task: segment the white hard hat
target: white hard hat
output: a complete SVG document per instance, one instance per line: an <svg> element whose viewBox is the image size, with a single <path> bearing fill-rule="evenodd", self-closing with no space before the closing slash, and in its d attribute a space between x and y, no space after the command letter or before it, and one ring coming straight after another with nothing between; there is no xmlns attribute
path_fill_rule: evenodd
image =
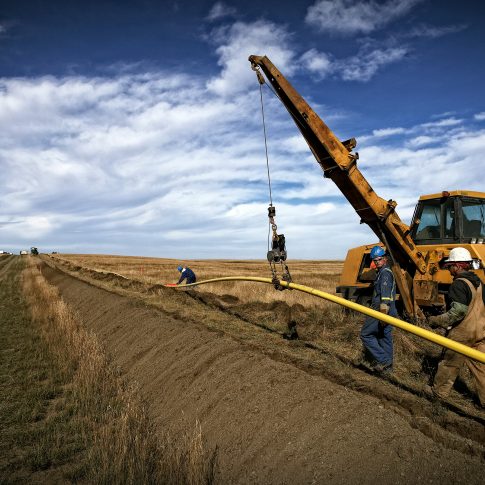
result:
<svg viewBox="0 0 485 485"><path fill-rule="evenodd" d="M445 260L444 263L461 262L471 262L473 258L472 259L470 252L465 248L461 247L457 247L455 248L454 248L450 251L448 259Z"/></svg>

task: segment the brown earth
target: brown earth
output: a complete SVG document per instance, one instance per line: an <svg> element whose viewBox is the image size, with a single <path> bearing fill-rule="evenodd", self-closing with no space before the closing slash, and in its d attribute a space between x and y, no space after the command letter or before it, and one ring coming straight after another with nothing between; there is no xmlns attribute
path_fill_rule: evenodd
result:
<svg viewBox="0 0 485 485"><path fill-rule="evenodd" d="M354 484L455 483L482 484L485 473L485 420L482 412L464 413L452 406L435 402L394 380L375 376L329 353L301 342L283 340L278 332L270 332L230 313L216 302L222 300L200 292L184 292L153 286L147 286L119 277L116 291L102 290L103 281L114 276L90 275L77 268L84 282L54 267L43 265L43 273L50 283L57 286L66 302L77 312L87 327L96 333L127 380L138 383L142 397L148 402L151 417L160 430L169 428L177 432L191 430L198 419L208 450L218 450L217 483L305 483Z"/></svg>

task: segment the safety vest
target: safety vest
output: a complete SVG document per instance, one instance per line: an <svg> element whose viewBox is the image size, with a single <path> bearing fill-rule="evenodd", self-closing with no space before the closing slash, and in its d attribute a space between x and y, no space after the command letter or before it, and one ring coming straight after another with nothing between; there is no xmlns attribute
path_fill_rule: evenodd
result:
<svg viewBox="0 0 485 485"><path fill-rule="evenodd" d="M467 278L456 278L465 282L471 290L472 295L472 299L468 307L467 313L463 320L449 332L448 337L458 342L471 346L475 346L485 341L485 306L482 297L483 286L481 283L477 289Z"/></svg>

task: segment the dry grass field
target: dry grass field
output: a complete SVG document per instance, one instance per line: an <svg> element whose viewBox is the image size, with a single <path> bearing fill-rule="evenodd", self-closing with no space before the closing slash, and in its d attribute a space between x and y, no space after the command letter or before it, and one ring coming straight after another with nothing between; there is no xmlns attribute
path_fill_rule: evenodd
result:
<svg viewBox="0 0 485 485"><path fill-rule="evenodd" d="M360 327L364 319L362 315L294 290L276 291L271 284L224 282L184 289L163 287L163 283L173 283L178 279L177 264L187 263L201 280L226 276L271 276L266 262L260 261L184 261L150 258L87 255L56 255L37 258L42 275L59 290L62 297L84 321L84 325L98 336L127 379L136 381L148 401L151 419L162 431L167 424L183 434L187 424L200 421L209 452L219 450L216 476L224 483L249 483L257 476L255 483L285 483L289 472L296 483L310 483L318 474L320 483L363 483L362 478L384 473L388 478L374 483L410 483L401 477L413 477L419 482L440 482L456 469L466 470L468 483L481 483L485 413L474 404L466 371L461 377L458 387L447 402L436 402L425 395L423 389L430 379L442 349L399 330L395 331L395 369L391 376L376 375L361 358ZM289 261L294 282L333 292L343 263L330 261ZM371 461L377 452L390 466L385 470ZM294 323L300 338L288 341L288 329ZM354 465L341 469L339 464L342 456ZM445 457L450 449L466 455ZM459 465L463 459L478 461ZM342 428L350 441L342 440ZM314 456L304 465L310 452Z"/></svg>

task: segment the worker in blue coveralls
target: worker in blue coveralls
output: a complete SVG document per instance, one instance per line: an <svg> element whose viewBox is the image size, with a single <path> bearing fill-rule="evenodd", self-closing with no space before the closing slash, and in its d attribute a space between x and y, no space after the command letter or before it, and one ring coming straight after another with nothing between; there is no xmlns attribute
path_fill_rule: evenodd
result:
<svg viewBox="0 0 485 485"><path fill-rule="evenodd" d="M392 326L384 323L373 317L367 316L360 334L361 339L365 348L372 356L375 360L373 368L377 372L388 373L392 372L393 360L393 347ZM370 256L377 270L377 275L374 285L374 290L372 299L371 308L377 311L393 316L397 316L397 312L395 303L396 289L395 278L388 264L388 260L385 250L380 246L374 246L370 252Z"/></svg>
<svg viewBox="0 0 485 485"><path fill-rule="evenodd" d="M183 266L179 265L177 269L181 274L179 280L176 285L180 285L184 280L186 280L186 284L191 284L196 282L196 276L194 272L188 267Z"/></svg>

